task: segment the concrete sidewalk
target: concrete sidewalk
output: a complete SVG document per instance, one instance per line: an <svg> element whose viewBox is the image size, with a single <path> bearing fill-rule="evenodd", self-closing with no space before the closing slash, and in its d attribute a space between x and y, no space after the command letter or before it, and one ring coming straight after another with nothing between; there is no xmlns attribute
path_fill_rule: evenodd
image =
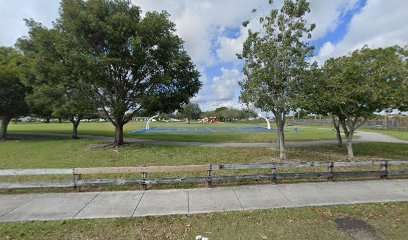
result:
<svg viewBox="0 0 408 240"><path fill-rule="evenodd" d="M342 182L332 182L270 185L261 185L215 188L189 189L161 190L109 192L57 193L9 195L0 195L0 222L41 220L56 220L110 218L166 215L177 214L190 214L261 209L286 208L309 206L321 206L343 204L365 203L399 201L408 201L408 179L403 180L381 180Z"/></svg>

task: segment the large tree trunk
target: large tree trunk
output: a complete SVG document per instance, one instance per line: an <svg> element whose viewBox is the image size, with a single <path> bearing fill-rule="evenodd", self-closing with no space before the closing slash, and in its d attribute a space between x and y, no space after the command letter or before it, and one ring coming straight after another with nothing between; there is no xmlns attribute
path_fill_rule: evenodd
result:
<svg viewBox="0 0 408 240"><path fill-rule="evenodd" d="M78 134L78 128L81 121L83 117L84 116L80 115L76 117L75 116L71 116L69 119L73 125L72 131L72 135L71 135L73 139L79 139Z"/></svg>
<svg viewBox="0 0 408 240"><path fill-rule="evenodd" d="M283 125L279 127L278 134L278 139L280 155L280 160L286 160L285 141L284 143L284 127Z"/></svg>
<svg viewBox="0 0 408 240"><path fill-rule="evenodd" d="M115 137L114 146L118 147L124 144L123 135L123 124L121 123L117 123L115 126Z"/></svg>
<svg viewBox="0 0 408 240"><path fill-rule="evenodd" d="M348 160L352 160L354 159L354 155L352 143L352 140L354 132L354 128L355 124L350 122L350 120L340 119L340 124L341 124L346 137L347 143L346 142L347 150L347 158Z"/></svg>
<svg viewBox="0 0 408 240"><path fill-rule="evenodd" d="M285 147L284 134L285 118L284 114L280 113L276 113L275 115L275 119L277 127L278 139L278 148L280 153L279 158L281 160L286 160L286 154Z"/></svg>
<svg viewBox="0 0 408 240"><path fill-rule="evenodd" d="M336 133L336 135L338 143L338 147L342 147L343 143L342 145L342 138L340 130L340 121L337 121L335 116L332 116L333 121L333 125L335 129Z"/></svg>
<svg viewBox="0 0 408 240"><path fill-rule="evenodd" d="M347 142L347 147L348 157L347 155L348 160L352 160L354 159L354 155L352 143L352 139L354 134L356 130L360 127L367 121L367 117L362 118L364 120L359 122L360 117L356 116L358 117L354 117L354 119L351 119L351 117L347 118L339 118L341 124L343 128L343 130L346 136Z"/></svg>
<svg viewBox="0 0 408 240"><path fill-rule="evenodd" d="M45 123L50 123L50 117L46 117L44 120Z"/></svg>
<svg viewBox="0 0 408 240"><path fill-rule="evenodd" d="M11 119L11 118L6 117L2 119L1 130L0 142L1 141L5 141L7 137L7 130L9 123Z"/></svg>
<svg viewBox="0 0 408 240"><path fill-rule="evenodd" d="M73 123L72 136L73 139L79 139L78 134L78 128L79 124Z"/></svg>
<svg viewBox="0 0 408 240"><path fill-rule="evenodd" d="M75 139L79 139L78 134L78 129L81 119L82 118L79 118L76 120L71 121L73 125L72 134L72 138Z"/></svg>
<svg viewBox="0 0 408 240"><path fill-rule="evenodd" d="M353 160L354 158L354 153L352 144L352 140L353 134L349 133L347 137L347 159L349 160Z"/></svg>

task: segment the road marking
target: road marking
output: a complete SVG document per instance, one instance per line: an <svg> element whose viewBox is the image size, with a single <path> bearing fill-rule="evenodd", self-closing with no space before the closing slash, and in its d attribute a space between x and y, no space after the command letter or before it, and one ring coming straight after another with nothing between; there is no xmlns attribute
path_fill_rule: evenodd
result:
<svg viewBox="0 0 408 240"><path fill-rule="evenodd" d="M207 127L205 128L213 132L214 132L216 131L211 129Z"/></svg>

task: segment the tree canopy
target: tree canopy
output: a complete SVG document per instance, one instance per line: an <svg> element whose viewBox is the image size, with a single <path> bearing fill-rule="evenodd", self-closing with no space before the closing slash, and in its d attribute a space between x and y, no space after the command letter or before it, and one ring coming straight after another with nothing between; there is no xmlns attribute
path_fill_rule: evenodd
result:
<svg viewBox="0 0 408 240"><path fill-rule="evenodd" d="M240 100L266 112L273 112L277 126L278 137L280 153L280 159L285 159L284 133L283 129L285 124L285 116L290 110L290 102L291 82L295 81L303 76L308 66L306 58L311 56L312 52L312 47L308 44L307 40L311 38L311 32L316 25L306 23L304 15L310 11L309 3L305 0L285 0L281 9L272 9L268 15L260 17L260 22L262 27L260 31L254 31L249 29L247 38L244 44L242 55L237 56L245 60L245 64L243 70L245 77L240 83L242 90ZM244 22L245 27L249 22ZM272 5L273 1L268 1Z"/></svg>
<svg viewBox="0 0 408 240"><path fill-rule="evenodd" d="M23 84L23 70L22 66L24 65L25 61L22 55L12 48L0 47L0 117L2 124L0 139L5 140L7 136L7 128L11 119L28 113L29 108L25 100L26 95L30 89Z"/></svg>
<svg viewBox="0 0 408 240"><path fill-rule="evenodd" d="M352 138L355 131L358 128L375 112L379 112L387 108L398 108L405 105L403 100L407 93L400 90L405 88L407 79L406 58L404 58L400 48L394 47L371 49L365 47L351 53L350 55L328 60L321 69L312 69L310 77L305 78L300 82L298 96L299 101L303 102L302 107L315 113L334 115L343 129L347 139L348 157L351 160L354 156L352 146Z"/></svg>
<svg viewBox="0 0 408 240"><path fill-rule="evenodd" d="M249 109L241 109L243 110L233 108L223 107L218 107L220 108L216 108L214 111L204 112L202 113L202 117L216 117L221 121L232 121L258 117L257 116L259 115L253 110Z"/></svg>
<svg viewBox="0 0 408 240"><path fill-rule="evenodd" d="M175 33L175 25L169 19L168 12L147 12L143 17L139 7L132 5L130 1L120 0L116 1L100 0L62 0L61 12L57 27L66 34L61 54L63 54L65 63L72 66L72 72L81 76L79 80L92 87L88 93L102 108L106 115L116 128L115 145L123 145L123 125L130 121L138 112L170 112L178 109L197 93L201 86L199 79L199 74L183 47L183 42Z"/></svg>
<svg viewBox="0 0 408 240"><path fill-rule="evenodd" d="M46 118L48 122L52 116L67 119L73 124L72 135L73 138L78 138L77 130L81 120L85 117L89 117L93 115L97 112L93 99L87 96L82 93L86 86L77 80L82 76L71 72L71 67L64 63L64 59L60 51L64 35L59 29L48 29L33 20L25 20L29 30L29 36L18 40L17 45L28 59L30 75L27 79L28 84L32 87L33 91L27 98L29 104L34 114Z"/></svg>
<svg viewBox="0 0 408 240"><path fill-rule="evenodd" d="M188 119L189 120L195 120L199 119L202 111L201 110L198 104L193 103L189 103L189 104L184 105L180 111L180 113L183 117Z"/></svg>

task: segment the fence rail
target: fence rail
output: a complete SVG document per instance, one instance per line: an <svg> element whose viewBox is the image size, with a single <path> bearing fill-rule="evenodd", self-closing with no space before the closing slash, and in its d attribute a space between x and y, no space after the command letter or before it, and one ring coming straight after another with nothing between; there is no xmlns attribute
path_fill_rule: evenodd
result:
<svg viewBox="0 0 408 240"><path fill-rule="evenodd" d="M209 165L167 166L131 167L113 167L91 168L57 169L12 169L0 170L0 176L24 176L47 175L73 175L73 181L26 182L4 182L0 183L0 189L42 188L57 187L72 187L79 191L80 187L91 186L141 185L145 188L151 184L203 183L207 183L210 187L211 183L231 181L256 180L270 180L275 182L286 179L300 179L323 178L330 180L337 178L358 177L377 177L386 178L389 176L408 176L408 170L388 170L392 166L408 166L408 161L374 161L332 162L315 162L293 163L272 163L250 164L231 164ZM148 178L148 173L192 172L199 172L206 171L208 176L198 177L168 178ZM109 179L87 180L80 179L85 175L98 175L100 174L141 174L141 179ZM270 169L271 173L265 174L214 176L214 172L220 171L237 170L260 170ZM376 171L354 171L344 171L344 168L349 168L352 167L381 167ZM279 172L279 170L288 169L298 169L300 168L312 168L314 171L304 172ZM343 168L342 171L336 171L338 168Z"/></svg>

